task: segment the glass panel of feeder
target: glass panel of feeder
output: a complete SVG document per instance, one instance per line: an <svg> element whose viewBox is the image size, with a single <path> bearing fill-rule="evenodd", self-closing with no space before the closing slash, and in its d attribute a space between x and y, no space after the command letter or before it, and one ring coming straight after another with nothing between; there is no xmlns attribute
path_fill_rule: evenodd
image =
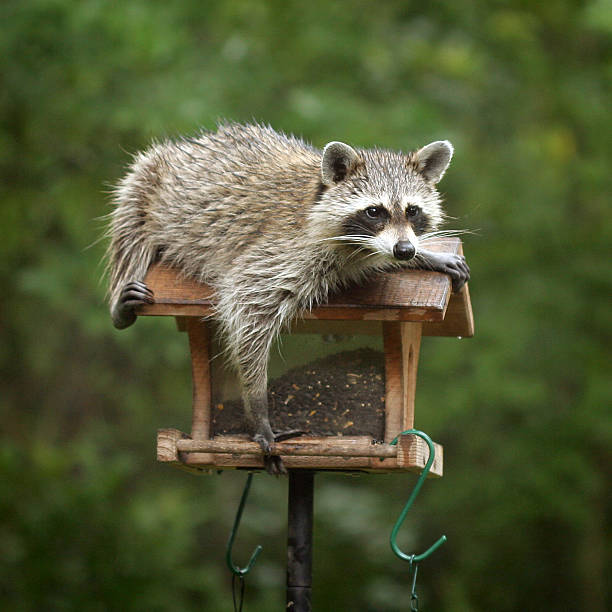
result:
<svg viewBox="0 0 612 612"><path fill-rule="evenodd" d="M383 440L385 424L384 394L385 388L382 330L380 322L328 321L303 321L294 325L290 333L282 333L271 353L268 371L268 400L271 424L274 431L301 430L305 435L324 436L367 436L376 440ZM212 361L213 429L214 434L248 433L249 429L244 420L239 386L236 374L224 367L223 357L218 357Z"/></svg>
<svg viewBox="0 0 612 612"><path fill-rule="evenodd" d="M269 367L269 401L273 427L278 430L297 429L314 436L366 436L378 440L383 439L385 426L384 415L384 356L381 324L376 322L330 321L305 321L295 325L291 333L281 335L276 349L271 355Z"/></svg>
<svg viewBox="0 0 612 612"><path fill-rule="evenodd" d="M243 404L241 398L241 388L237 374L232 367L228 367L224 353L224 346L219 343L216 327L213 322L211 326L211 358L210 365L211 387L211 435L228 435L247 434L250 430L244 416Z"/></svg>

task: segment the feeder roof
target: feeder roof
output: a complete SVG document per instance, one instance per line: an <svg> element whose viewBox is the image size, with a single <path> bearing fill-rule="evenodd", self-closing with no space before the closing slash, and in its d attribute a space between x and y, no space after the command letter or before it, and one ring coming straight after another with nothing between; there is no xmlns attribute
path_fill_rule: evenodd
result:
<svg viewBox="0 0 612 612"><path fill-rule="evenodd" d="M438 272L419 270L403 270L381 274L371 281L330 296L328 302L302 314L305 320L364 321L408 321L423 322L423 335L469 337L475 333L471 304L467 285L458 293L452 293L450 277ZM209 286L181 276L177 270L155 263L148 271L145 281L155 294L155 304L145 305L138 309L138 315L162 315L182 317L203 317L213 315L214 290ZM461 241L457 238L445 238L434 242L428 242L427 249L435 251L462 252Z"/></svg>

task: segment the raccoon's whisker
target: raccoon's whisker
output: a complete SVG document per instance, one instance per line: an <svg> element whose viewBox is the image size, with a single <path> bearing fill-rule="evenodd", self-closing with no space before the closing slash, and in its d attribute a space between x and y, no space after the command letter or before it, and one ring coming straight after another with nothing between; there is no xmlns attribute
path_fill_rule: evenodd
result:
<svg viewBox="0 0 612 612"><path fill-rule="evenodd" d="M366 242L371 241L371 236L363 235L339 235L320 239L315 242L320 243L330 241L360 242Z"/></svg>
<svg viewBox="0 0 612 612"><path fill-rule="evenodd" d="M437 239L442 238L458 237L467 234L474 235L478 233L477 231L467 230L453 230L450 229L446 230L441 230L429 232L423 234L419 237L419 241L422 243Z"/></svg>
<svg viewBox="0 0 612 612"><path fill-rule="evenodd" d="M363 260L371 256L377 254L371 250L363 247L356 249L347 257L347 261L356 257L359 255L364 255L358 259Z"/></svg>
<svg viewBox="0 0 612 612"><path fill-rule="evenodd" d="M444 229L437 230L426 232L421 236L430 237L446 235L453 235L462 234L466 232L466 230Z"/></svg>

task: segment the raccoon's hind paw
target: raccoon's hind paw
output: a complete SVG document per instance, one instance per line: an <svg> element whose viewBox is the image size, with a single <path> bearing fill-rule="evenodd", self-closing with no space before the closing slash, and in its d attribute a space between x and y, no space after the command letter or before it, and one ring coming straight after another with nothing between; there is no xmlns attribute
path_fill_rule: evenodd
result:
<svg viewBox="0 0 612 612"><path fill-rule="evenodd" d="M124 286L119 297L112 311L112 317L114 325L118 329L123 329L133 324L136 319L135 308L144 304L152 304L155 302L153 292L148 288L146 284L140 281L130 281Z"/></svg>
<svg viewBox="0 0 612 612"><path fill-rule="evenodd" d="M274 455L266 455L264 458L264 465L267 473L275 476L279 476L286 475L287 471L280 456Z"/></svg>
<svg viewBox="0 0 612 612"><path fill-rule="evenodd" d="M269 433L268 431L255 433L252 438L254 442L258 443L262 449L263 453L270 456L271 448L270 444L274 441L274 437L270 429Z"/></svg>
<svg viewBox="0 0 612 612"><path fill-rule="evenodd" d="M276 441L270 430L269 434L258 433L253 436L253 440L259 444L264 454L264 465L266 472L272 475L277 476L286 474L287 472L282 461L280 456L270 454L271 450L271 442Z"/></svg>
<svg viewBox="0 0 612 612"><path fill-rule="evenodd" d="M155 302L153 293L144 282L138 281L133 281L128 283L124 286L119 299L119 303L122 308L129 309L133 309L138 306L145 304L151 304Z"/></svg>
<svg viewBox="0 0 612 612"><path fill-rule="evenodd" d="M277 476L282 475L286 475L287 471L280 456L270 454L271 449L270 442L279 442L288 439L301 436L305 432L295 429L272 433L271 438L273 439L269 440L270 434L266 435L262 433L255 434L252 439L259 444L264 453L264 465L266 470L269 474Z"/></svg>

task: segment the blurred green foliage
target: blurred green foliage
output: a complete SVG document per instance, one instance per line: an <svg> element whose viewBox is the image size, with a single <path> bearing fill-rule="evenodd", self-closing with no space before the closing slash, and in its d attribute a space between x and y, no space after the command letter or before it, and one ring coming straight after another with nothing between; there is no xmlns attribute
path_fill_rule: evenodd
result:
<svg viewBox="0 0 612 612"><path fill-rule="evenodd" d="M244 477L238 473L199 479L154 463L156 427L189 428L190 386L186 341L170 321L144 320L126 332L113 331L104 302L100 237L109 208L106 192L135 152L153 139L213 126L217 118L260 120L321 145L330 140L407 149L448 137L456 146L456 158L442 185L455 226L476 232L465 238L477 330L474 340L426 339L422 352L416 424L445 445L445 478L427 485L403 531L403 547L423 548L445 531L450 541L421 567L418 587L424 609L457 612L581 609L599 612L610 609L610 486L612 431L610 415L610 194L612 190L612 7L608 1L488 2L473 0L418 2L225 1L209 2L5 0L0 7L0 188L3 220L0 246L2 391L0 395L3 437L0 455L0 601L6 610L231 610L231 596L222 553ZM407 569L388 551L387 536L413 481L408 476L317 476L314 609L320 610L408 610ZM246 556L258 541L266 548L248 582L246 610L271 610L283 607L286 482L258 476L239 536Z"/></svg>

